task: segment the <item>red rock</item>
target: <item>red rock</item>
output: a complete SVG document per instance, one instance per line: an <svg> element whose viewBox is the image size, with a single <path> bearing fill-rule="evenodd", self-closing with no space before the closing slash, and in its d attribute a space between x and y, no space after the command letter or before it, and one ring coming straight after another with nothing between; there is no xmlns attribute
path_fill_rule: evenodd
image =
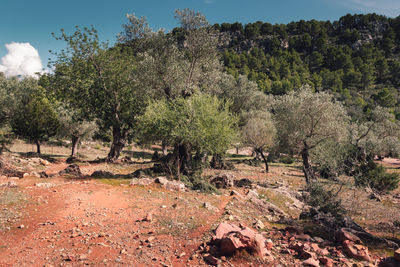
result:
<svg viewBox="0 0 400 267"><path fill-rule="evenodd" d="M316 258L316 257L315 253L306 250L304 251L300 254L299 253L299 258L302 259Z"/></svg>
<svg viewBox="0 0 400 267"><path fill-rule="evenodd" d="M344 250L348 256L359 260L371 262L371 259L369 253L368 248L362 245L356 244L353 242L349 240L345 240L344 242L343 240L343 246Z"/></svg>
<svg viewBox="0 0 400 267"><path fill-rule="evenodd" d="M400 248L398 249L394 252L394 259L400 262Z"/></svg>
<svg viewBox="0 0 400 267"><path fill-rule="evenodd" d="M320 255L325 256L329 254L329 251L325 248L323 249L321 249L317 250L317 254Z"/></svg>
<svg viewBox="0 0 400 267"><path fill-rule="evenodd" d="M211 255L206 255L208 256L204 257L204 261L209 264L215 266L219 265L221 261L221 260Z"/></svg>
<svg viewBox="0 0 400 267"><path fill-rule="evenodd" d="M271 250L274 245L271 239L268 239L266 242L266 248L269 250Z"/></svg>
<svg viewBox="0 0 400 267"><path fill-rule="evenodd" d="M353 242L357 244L361 244L362 243L360 239L345 228L341 228L341 229L335 232L335 238L338 243L342 244L344 242L342 241L348 240Z"/></svg>
<svg viewBox="0 0 400 267"><path fill-rule="evenodd" d="M267 254L267 249L265 243L265 238L260 234L245 226L239 227L232 224L222 223L217 227L215 236L213 238L212 242L218 246L221 254L228 256L234 254L238 250L245 249L251 253L261 257Z"/></svg>
<svg viewBox="0 0 400 267"><path fill-rule="evenodd" d="M320 266L318 261L312 258L308 258L307 260L303 261L303 266L309 266L318 267Z"/></svg>
<svg viewBox="0 0 400 267"><path fill-rule="evenodd" d="M324 266L328 266L329 267L333 266L333 262L334 263L332 259L330 258L324 257L320 257L322 258L319 258L320 263Z"/></svg>
<svg viewBox="0 0 400 267"><path fill-rule="evenodd" d="M311 245L310 246L313 251L318 252L316 251L320 250L319 245L315 243L311 243Z"/></svg>

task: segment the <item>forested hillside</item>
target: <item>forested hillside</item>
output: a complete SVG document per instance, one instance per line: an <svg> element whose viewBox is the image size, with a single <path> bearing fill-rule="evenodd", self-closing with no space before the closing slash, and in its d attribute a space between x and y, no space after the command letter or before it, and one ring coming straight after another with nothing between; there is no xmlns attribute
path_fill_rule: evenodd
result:
<svg viewBox="0 0 400 267"><path fill-rule="evenodd" d="M400 119L399 97L400 77L400 16L394 19L375 14L359 15L352 15L348 14L333 22L317 20L292 22L288 24L272 24L259 21L247 24L231 23L214 24L214 28L220 33L219 46L226 71L235 76L242 74L246 75L251 80L256 81L261 91L278 95L284 94L306 83L310 85L317 91L329 91L335 94L340 100L344 101L354 115L369 111L376 105L391 108ZM180 30L175 28L174 33L179 34Z"/></svg>

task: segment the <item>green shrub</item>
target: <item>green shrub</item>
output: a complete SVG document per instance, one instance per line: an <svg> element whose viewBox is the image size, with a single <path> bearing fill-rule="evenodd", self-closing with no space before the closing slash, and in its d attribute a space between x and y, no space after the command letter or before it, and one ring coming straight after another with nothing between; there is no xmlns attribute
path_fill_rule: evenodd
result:
<svg viewBox="0 0 400 267"><path fill-rule="evenodd" d="M279 158L279 162L286 164L290 164L294 163L294 158L289 156L283 156Z"/></svg>
<svg viewBox="0 0 400 267"><path fill-rule="evenodd" d="M207 181L209 180L202 177L201 177L199 173L194 173L194 174L190 176L186 176L182 175L180 180L189 188L193 190L198 190L203 193L205 193L212 194L210 193L220 194L220 193L217 188L216 188Z"/></svg>
<svg viewBox="0 0 400 267"><path fill-rule="evenodd" d="M319 208L319 211L326 213L330 213L336 217L341 217L345 214L345 210L342 205L341 202L334 193L330 190L325 190L319 183L308 184L306 190L308 193L307 198L306 196L305 202L312 207Z"/></svg>
<svg viewBox="0 0 400 267"><path fill-rule="evenodd" d="M371 160L366 163L359 166L355 172L354 176L356 185L361 186L366 186L380 193L384 193L393 190L397 188L400 181L399 174L395 173L387 173L383 166L379 164L378 166L375 162Z"/></svg>

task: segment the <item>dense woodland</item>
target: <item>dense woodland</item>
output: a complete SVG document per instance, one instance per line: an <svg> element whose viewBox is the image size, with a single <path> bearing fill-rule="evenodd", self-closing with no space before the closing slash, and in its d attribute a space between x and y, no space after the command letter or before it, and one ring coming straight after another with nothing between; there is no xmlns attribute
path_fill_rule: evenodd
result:
<svg viewBox="0 0 400 267"><path fill-rule="evenodd" d="M389 18L375 14L357 15L348 14L333 22L317 20L292 22L288 24L272 24L259 21L247 24L235 23L231 24L227 23L217 24L213 26L220 34L219 48L221 52L226 71L236 77L240 74L245 75L251 80L256 82L261 90L268 94L281 95L297 88L304 84L309 84L315 91L329 91L355 110L365 112L377 105L393 109L399 119L399 90L400 82L398 78L400 73L399 49L400 39L400 17L394 18ZM179 34L179 29L174 29L175 34Z"/></svg>
<svg viewBox="0 0 400 267"><path fill-rule="evenodd" d="M53 73L41 75L39 79L0 76L0 118L2 149L16 136L36 143L39 154L41 142L54 138L67 138L71 140L71 157L75 156L78 144L83 138L92 137L111 143L106 161L115 162L126 145L131 142L144 146L156 144L171 151L160 159L162 169L177 177L185 176L196 187L204 167L225 168L224 156L228 148L245 146L253 148L256 159L263 162L268 173L268 162L282 155L301 158L307 184L313 184L320 176L335 179L341 174L353 176L357 184L372 187L381 192L397 188L398 175L386 173L373 159L399 155L400 115L400 61L399 56L400 18L392 19L374 14L362 15L347 15L334 22L302 21L278 25L259 22L243 25L239 23L210 26L202 14L186 9L176 11L175 17L181 25L169 33L151 30L145 18L128 15L128 20L113 47L100 41L94 28L76 28L74 33L70 34L63 30L53 36L67 45L65 50L54 52Z"/></svg>

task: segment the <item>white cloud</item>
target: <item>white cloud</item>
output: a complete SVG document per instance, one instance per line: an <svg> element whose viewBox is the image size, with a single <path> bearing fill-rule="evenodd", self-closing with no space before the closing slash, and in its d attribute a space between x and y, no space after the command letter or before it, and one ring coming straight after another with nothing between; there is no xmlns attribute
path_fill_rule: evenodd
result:
<svg viewBox="0 0 400 267"><path fill-rule="evenodd" d="M207 4L213 4L213 0L204 0L204 3Z"/></svg>
<svg viewBox="0 0 400 267"><path fill-rule="evenodd" d="M1 58L0 63L0 72L3 72L7 77L20 75L23 76L32 76L39 72L43 72L43 67L38 51L29 43L19 43L14 42L5 45L8 52L5 56Z"/></svg>
<svg viewBox="0 0 400 267"><path fill-rule="evenodd" d="M341 0L337 2L358 12L369 13L375 13L385 15L391 17L396 17L400 15L400 0Z"/></svg>

